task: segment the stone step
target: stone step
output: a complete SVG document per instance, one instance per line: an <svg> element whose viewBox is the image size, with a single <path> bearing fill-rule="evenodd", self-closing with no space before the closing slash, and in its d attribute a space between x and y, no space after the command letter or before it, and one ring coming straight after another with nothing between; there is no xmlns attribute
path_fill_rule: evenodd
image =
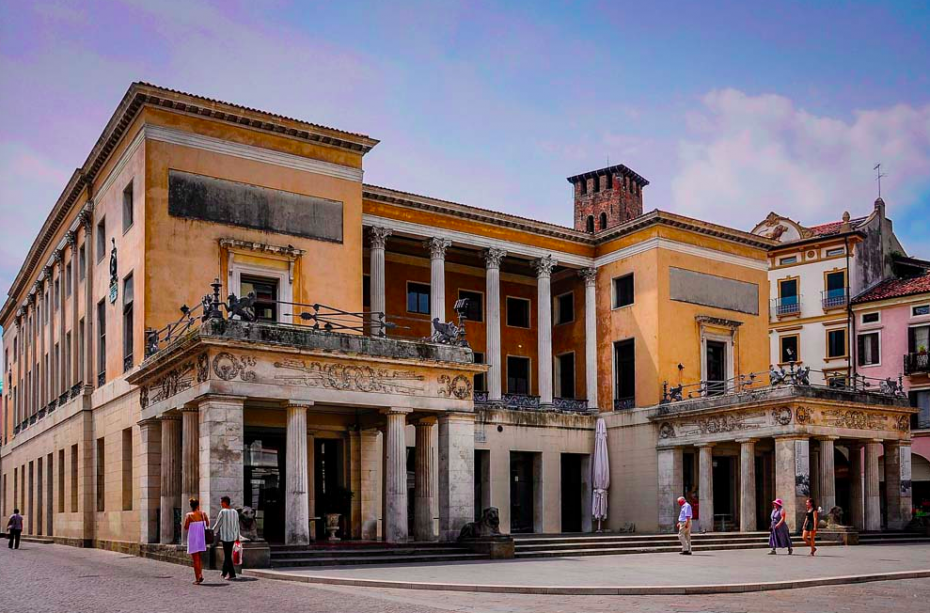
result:
<svg viewBox="0 0 930 613"><path fill-rule="evenodd" d="M641 554L656 553L669 553L681 551L680 545L664 545L651 547L633 547L599 548L575 550L558 549L535 551L516 551L515 558L521 558L571 557L582 556ZM744 550L742 549L768 549L768 543L751 543L728 545L692 545L692 551ZM832 545L836 543L824 543L824 545Z"/></svg>
<svg viewBox="0 0 930 613"><path fill-rule="evenodd" d="M413 542L393 544L379 541L343 541L332 543L325 541L319 541L304 545L294 545L274 544L270 545L271 552L286 551L354 551L365 551L369 549L407 549L414 548L418 549L447 548L455 545L445 542L434 541L422 542Z"/></svg>
<svg viewBox="0 0 930 613"><path fill-rule="evenodd" d="M448 546L440 548L376 548L354 549L298 549L282 551L272 549L271 554L271 560L283 560L299 558L329 557L388 556L404 556L424 554L432 555L441 554L471 553L466 549Z"/></svg>
<svg viewBox="0 0 930 613"><path fill-rule="evenodd" d="M527 537L515 539L515 545L518 549L527 546L533 546L541 544L560 545L572 545L581 543L618 545L629 544L634 545L656 543L678 543L678 535L670 534L664 535L612 536L587 535L583 536L553 536ZM692 534L693 543L706 542L755 542L768 539L768 533L712 533L708 534Z"/></svg>
<svg viewBox="0 0 930 613"><path fill-rule="evenodd" d="M545 543L521 544L515 547L517 552L548 550L556 549L565 551L597 549L603 548L612 549L622 549L627 548L636 549L653 547L670 546L674 547L681 545L676 538L674 541L668 540L642 540L619 543L611 542L582 541L567 543ZM755 538L753 539L707 539L699 541L691 540L694 546L699 546L717 547L733 545L757 545L769 543L767 538Z"/></svg>
<svg viewBox="0 0 930 613"><path fill-rule="evenodd" d="M431 562L447 562L477 560L484 560L489 558L485 554L457 552L453 554L429 553L389 556L365 556L359 551L359 555L342 557L326 556L315 556L280 560L273 558L270 565L274 568L299 567L315 567L353 565L388 564L417 564Z"/></svg>

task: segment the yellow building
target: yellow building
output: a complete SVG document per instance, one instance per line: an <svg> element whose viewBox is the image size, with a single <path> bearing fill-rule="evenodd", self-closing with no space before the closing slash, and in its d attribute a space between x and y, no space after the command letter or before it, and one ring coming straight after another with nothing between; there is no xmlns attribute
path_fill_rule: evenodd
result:
<svg viewBox="0 0 930 613"><path fill-rule="evenodd" d="M0 501L4 515L17 505L25 512L27 533L70 543L145 552L175 548L182 500L199 495L210 514L223 494L256 511L260 536L273 543L304 544L323 535L323 518L346 539L451 540L484 507L498 507L504 532L590 531L591 461L597 417L607 419L613 474L608 527L636 524L640 531L668 530L668 503L678 493L700 489L705 510L718 504L723 528L744 527L737 517L757 514L757 504L732 494L748 473L735 466L707 475L715 443L721 458L747 451L739 431L757 428L772 439L756 449L770 477L790 456L781 439L808 440L813 423L847 438L876 435L828 424L828 411L859 403L892 425L890 438L907 442L909 431L894 429L900 402L858 395L809 399L825 413L809 421L787 420L767 404L765 424L733 415L757 415L770 391L778 404L805 392L792 386L756 393L768 366L768 238L664 212L642 210L644 178L622 164L569 178L574 190L574 229L362 183L362 157L378 142L372 138L137 82L131 86L87 160L74 174L31 248L0 312L7 369L4 373ZM735 484L729 494L712 494L712 476ZM465 340L449 325L465 314ZM696 410L706 430L689 431Z"/></svg>

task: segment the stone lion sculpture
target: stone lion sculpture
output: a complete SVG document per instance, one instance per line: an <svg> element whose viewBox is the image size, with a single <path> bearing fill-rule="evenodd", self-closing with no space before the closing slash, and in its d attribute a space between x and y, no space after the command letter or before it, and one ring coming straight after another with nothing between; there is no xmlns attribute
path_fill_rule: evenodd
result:
<svg viewBox="0 0 930 613"><path fill-rule="evenodd" d="M826 521L821 520L820 527L824 527L828 528L836 526L843 526L844 512L842 508L838 506L833 506L826 515Z"/></svg>
<svg viewBox="0 0 930 613"><path fill-rule="evenodd" d="M467 523L462 529L459 536L459 540L492 536L501 534L500 529L500 520L498 507L490 507L483 510L479 521Z"/></svg>
<svg viewBox="0 0 930 613"><path fill-rule="evenodd" d="M256 523L256 513L254 509L248 506L239 509L240 528L241 538L251 541L259 540Z"/></svg>

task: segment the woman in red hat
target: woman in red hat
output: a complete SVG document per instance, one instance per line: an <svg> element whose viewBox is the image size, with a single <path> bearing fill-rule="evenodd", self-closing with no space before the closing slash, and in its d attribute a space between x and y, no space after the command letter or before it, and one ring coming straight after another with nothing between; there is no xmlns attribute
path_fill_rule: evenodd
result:
<svg viewBox="0 0 930 613"><path fill-rule="evenodd" d="M776 555L776 549L783 548L788 548L788 555L793 554L793 549L785 514L783 510L783 502L780 498L773 501L773 509L771 515L770 537L769 544L771 548L769 555Z"/></svg>

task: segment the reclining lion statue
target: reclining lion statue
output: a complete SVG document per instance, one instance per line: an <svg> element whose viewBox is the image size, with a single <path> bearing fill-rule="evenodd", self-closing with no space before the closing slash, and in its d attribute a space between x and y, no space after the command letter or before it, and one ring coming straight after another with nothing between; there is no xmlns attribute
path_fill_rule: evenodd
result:
<svg viewBox="0 0 930 613"><path fill-rule="evenodd" d="M467 523L462 529L458 538L460 540L500 535L500 520L498 507L490 507L483 510L479 521Z"/></svg>

